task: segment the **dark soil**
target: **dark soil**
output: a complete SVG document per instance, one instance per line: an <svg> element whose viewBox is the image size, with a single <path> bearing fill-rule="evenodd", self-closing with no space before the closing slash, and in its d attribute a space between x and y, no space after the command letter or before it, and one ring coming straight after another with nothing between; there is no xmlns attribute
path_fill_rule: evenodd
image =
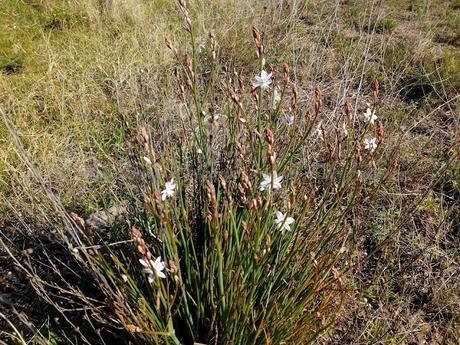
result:
<svg viewBox="0 0 460 345"><path fill-rule="evenodd" d="M13 255L21 264L30 263L34 270L34 275L48 282L65 287L66 282L77 288L87 296L102 301L103 297L91 276L82 270L81 266L62 244L55 237L49 230L11 222L3 222L0 226L4 241L8 237L8 244ZM6 316L17 328L26 334L32 335L34 331L25 325L24 320L34 325L49 325L51 329L63 331L61 336L71 337L76 331L57 309L45 300L34 288L27 274L18 267L4 248L0 245L0 312ZM91 327L88 321L89 317L86 312L81 310L78 300L70 298L70 294L51 288L47 288L47 293L51 296L54 303L67 310L75 309L75 311L66 311L65 316L74 325L78 325L79 330L84 334L86 329ZM122 340L116 341L113 336L101 329L102 337L108 337L109 344L126 343ZM10 331L5 320L0 319L0 329ZM33 234L24 232L24 228L34 228ZM55 265L60 273L60 277L51 266ZM48 257L46 253L53 253L53 258Z"/></svg>

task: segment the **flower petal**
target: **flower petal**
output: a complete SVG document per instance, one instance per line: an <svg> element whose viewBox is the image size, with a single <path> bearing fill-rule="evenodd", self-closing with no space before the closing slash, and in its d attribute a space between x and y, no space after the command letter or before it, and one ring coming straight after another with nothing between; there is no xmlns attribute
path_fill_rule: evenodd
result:
<svg viewBox="0 0 460 345"><path fill-rule="evenodd" d="M152 273L148 275L148 281L150 284L153 283L154 279L153 273Z"/></svg>

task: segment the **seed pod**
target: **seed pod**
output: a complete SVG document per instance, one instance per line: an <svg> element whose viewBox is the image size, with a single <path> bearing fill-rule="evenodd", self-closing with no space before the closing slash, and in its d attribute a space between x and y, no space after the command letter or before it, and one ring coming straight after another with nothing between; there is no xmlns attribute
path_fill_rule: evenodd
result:
<svg viewBox="0 0 460 345"><path fill-rule="evenodd" d="M142 328L139 327L134 325L135 324L129 324L125 326L126 330L130 333L143 333L143 332Z"/></svg>
<svg viewBox="0 0 460 345"><path fill-rule="evenodd" d="M271 243L271 237L269 233L267 232L266 236L265 237L265 246L269 249L271 245L272 241Z"/></svg>
<svg viewBox="0 0 460 345"><path fill-rule="evenodd" d="M265 128L264 133L266 142L271 145L273 145L274 141L274 138L273 133L269 128Z"/></svg>
<svg viewBox="0 0 460 345"><path fill-rule="evenodd" d="M296 189L294 185L292 184L291 183L289 190L290 188L289 198L289 202L290 200L291 205L295 205L296 201Z"/></svg>
<svg viewBox="0 0 460 345"><path fill-rule="evenodd" d="M292 89L293 95L291 101L291 108L292 112L296 112L295 111L297 107L297 90L295 86L293 86Z"/></svg>
<svg viewBox="0 0 460 345"><path fill-rule="evenodd" d="M138 141L143 148L145 152L152 155L154 160L155 160L155 156L151 143L150 137L148 134L146 127L142 125L141 124L138 128L138 133L137 137Z"/></svg>
<svg viewBox="0 0 460 345"><path fill-rule="evenodd" d="M222 246L225 247L228 241L228 239L229 235L228 230L224 230L223 234L222 235Z"/></svg>
<svg viewBox="0 0 460 345"><path fill-rule="evenodd" d="M356 141L355 148L355 158L358 165L360 164L362 160L361 151L361 146L359 142L360 141Z"/></svg>
<svg viewBox="0 0 460 345"><path fill-rule="evenodd" d="M321 107L322 103L322 94L320 89L318 88L320 87L316 87L315 92L315 100L316 98L315 105L315 110L317 116L320 112Z"/></svg>
<svg viewBox="0 0 460 345"><path fill-rule="evenodd" d="M145 193L143 195L144 201L146 205L150 205L151 204L151 200L149 196Z"/></svg>
<svg viewBox="0 0 460 345"><path fill-rule="evenodd" d="M189 54L185 54L185 62L187 69L191 76L193 76L194 72L193 71L193 62L191 56Z"/></svg>
<svg viewBox="0 0 460 345"><path fill-rule="evenodd" d="M243 204L246 204L247 200L245 191L244 187L240 184L239 185L238 183L237 188L239 192L240 199Z"/></svg>
<svg viewBox="0 0 460 345"><path fill-rule="evenodd" d="M257 202L259 207L262 207L263 203L263 200L261 196L259 195L257 198Z"/></svg>
<svg viewBox="0 0 460 345"><path fill-rule="evenodd" d="M153 196L154 198L154 203L157 213L161 219L162 221L163 219L163 213L164 209L159 191L155 191Z"/></svg>
<svg viewBox="0 0 460 345"><path fill-rule="evenodd" d="M369 162L369 166L374 169L378 168L376 167L376 163L374 159L371 159Z"/></svg>
<svg viewBox="0 0 460 345"><path fill-rule="evenodd" d="M210 39L211 43L211 51L212 59L215 60L216 60L217 52L217 45L216 38L215 34L211 31L209 34Z"/></svg>
<svg viewBox="0 0 460 345"><path fill-rule="evenodd" d="M230 90L230 95L232 100L235 104L239 106L240 100L240 99L237 93L236 93L232 90Z"/></svg>
<svg viewBox="0 0 460 345"><path fill-rule="evenodd" d="M283 82L286 87L289 83L289 66L286 64L284 64L283 69Z"/></svg>
<svg viewBox="0 0 460 345"><path fill-rule="evenodd" d="M210 211L214 216L214 214L217 210L217 204L215 188L213 184L210 180L206 180L206 189L208 198L210 201Z"/></svg>
<svg viewBox="0 0 460 345"><path fill-rule="evenodd" d="M308 110L306 114L306 126L307 128L311 120L311 112Z"/></svg>
<svg viewBox="0 0 460 345"><path fill-rule="evenodd" d="M242 172L241 174L244 185L243 185L246 190L250 192L252 191L252 184L249 179L249 178L245 172Z"/></svg>
<svg viewBox="0 0 460 345"><path fill-rule="evenodd" d="M268 123L269 119L269 112L265 112L264 115L264 122L267 123Z"/></svg>
<svg viewBox="0 0 460 345"><path fill-rule="evenodd" d="M350 104L349 100L347 97L345 104L345 112L347 119L350 125L352 118L351 120Z"/></svg>
<svg viewBox="0 0 460 345"><path fill-rule="evenodd" d="M225 180L223 176L221 175L219 175L218 178L223 190L227 192L227 185Z"/></svg>
<svg viewBox="0 0 460 345"><path fill-rule="evenodd" d="M252 28L252 33L255 44L257 48L259 48L261 44L261 39L259 30L255 24L254 24Z"/></svg>
<svg viewBox="0 0 460 345"><path fill-rule="evenodd" d="M374 102L377 103L377 101L379 93L379 85L378 80L375 80L374 83L374 88L373 92L374 98Z"/></svg>
<svg viewBox="0 0 460 345"><path fill-rule="evenodd" d="M193 89L193 88L191 80L188 78L187 77L186 84L188 88L192 93Z"/></svg>
<svg viewBox="0 0 460 345"><path fill-rule="evenodd" d="M378 141L378 145L381 145L383 141L383 126L381 120L378 121L377 133Z"/></svg>
<svg viewBox="0 0 460 345"><path fill-rule="evenodd" d="M156 295L156 302L155 306L157 310L159 310L161 306L161 300L160 291L158 291Z"/></svg>
<svg viewBox="0 0 460 345"><path fill-rule="evenodd" d="M174 261L175 260L169 260L168 263L169 269L174 275L177 274L178 270L176 265Z"/></svg>
<svg viewBox="0 0 460 345"><path fill-rule="evenodd" d="M131 230L131 235L133 239L137 240L138 238L142 238L142 235L138 228L132 227Z"/></svg>

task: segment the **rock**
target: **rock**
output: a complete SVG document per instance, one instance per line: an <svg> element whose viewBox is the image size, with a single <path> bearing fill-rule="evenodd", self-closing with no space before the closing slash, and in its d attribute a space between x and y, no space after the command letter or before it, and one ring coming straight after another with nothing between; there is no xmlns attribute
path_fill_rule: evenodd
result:
<svg viewBox="0 0 460 345"><path fill-rule="evenodd" d="M125 219L127 212L126 206L122 204L111 207L106 211L104 210L98 211L92 214L85 220L85 226L92 230L97 230L107 228L115 221L119 221Z"/></svg>

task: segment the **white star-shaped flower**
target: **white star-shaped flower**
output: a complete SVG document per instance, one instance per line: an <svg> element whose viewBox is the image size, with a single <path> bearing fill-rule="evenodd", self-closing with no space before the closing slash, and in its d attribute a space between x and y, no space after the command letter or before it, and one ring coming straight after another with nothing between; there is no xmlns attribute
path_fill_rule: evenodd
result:
<svg viewBox="0 0 460 345"><path fill-rule="evenodd" d="M286 230L290 231L291 230L290 225L295 222L294 218L288 216L279 211L276 211L276 217L274 221L274 222L278 227L278 229L282 230Z"/></svg>
<svg viewBox="0 0 460 345"><path fill-rule="evenodd" d="M174 181L173 177L171 180L165 183L165 188L162 192L161 190L161 196L163 201L167 199L166 198L174 196L176 186L174 182Z"/></svg>
<svg viewBox="0 0 460 345"><path fill-rule="evenodd" d="M368 107L365 113L363 113L363 118L365 123L369 122L373 125L378 118L376 114L375 116L375 112L374 112Z"/></svg>
<svg viewBox="0 0 460 345"><path fill-rule="evenodd" d="M259 186L259 190L262 191L267 190L270 192L272 188L276 190L281 188L281 182L283 178L283 176L278 176L276 171L272 171L274 172L270 175L266 174L263 174L263 179Z"/></svg>
<svg viewBox="0 0 460 345"><path fill-rule="evenodd" d="M260 76L255 76L255 82L253 83L253 87L257 88L261 87L259 88L265 89L269 87L272 82L271 76L272 78L272 73L268 73L264 70L262 70Z"/></svg>
<svg viewBox="0 0 460 345"><path fill-rule="evenodd" d="M165 270L165 265L163 261L161 261L161 255L154 260L149 260L139 259L139 261L144 268L143 267L143 272L147 274L149 283L152 283L154 280L154 276L161 278L166 278L166 276L163 272L164 268Z"/></svg>
<svg viewBox="0 0 460 345"><path fill-rule="evenodd" d="M376 138L366 138L364 141L364 148L367 150L374 151L377 147Z"/></svg>

